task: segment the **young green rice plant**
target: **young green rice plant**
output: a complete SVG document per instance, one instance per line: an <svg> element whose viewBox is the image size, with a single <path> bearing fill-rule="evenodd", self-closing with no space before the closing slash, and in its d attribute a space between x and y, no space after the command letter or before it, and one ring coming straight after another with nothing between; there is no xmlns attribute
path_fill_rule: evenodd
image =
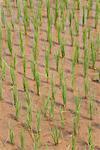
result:
<svg viewBox="0 0 100 150"><path fill-rule="evenodd" d="M14 144L14 140L15 134L14 136L14 131L11 127L9 130L9 136L10 144Z"/></svg>
<svg viewBox="0 0 100 150"><path fill-rule="evenodd" d="M45 53L45 71L47 79L48 81L49 75L49 57L50 53L48 49L47 49Z"/></svg>
<svg viewBox="0 0 100 150"><path fill-rule="evenodd" d="M74 91L75 79L75 64L74 66L72 62L72 64L71 77L71 84Z"/></svg>
<svg viewBox="0 0 100 150"><path fill-rule="evenodd" d="M88 39L90 39L91 33L91 28L89 26L87 29Z"/></svg>
<svg viewBox="0 0 100 150"><path fill-rule="evenodd" d="M48 22L47 35L47 39L49 43L50 52L51 54L52 42L52 17L53 16L49 15Z"/></svg>
<svg viewBox="0 0 100 150"><path fill-rule="evenodd" d="M34 150L39 150L40 146L40 134L36 133L35 135L34 133Z"/></svg>
<svg viewBox="0 0 100 150"><path fill-rule="evenodd" d="M55 91L56 93L55 89L54 80L52 75L51 82L51 93L52 97L51 95L53 102L55 99Z"/></svg>
<svg viewBox="0 0 100 150"><path fill-rule="evenodd" d="M54 24L56 28L58 18L59 16L59 2L60 1L56 0L55 5L55 19Z"/></svg>
<svg viewBox="0 0 100 150"><path fill-rule="evenodd" d="M65 4L66 9L67 11L68 5L68 0L63 0Z"/></svg>
<svg viewBox="0 0 100 150"><path fill-rule="evenodd" d="M64 71L62 67L61 66L59 70L60 82L60 86L61 88L64 80L65 80Z"/></svg>
<svg viewBox="0 0 100 150"><path fill-rule="evenodd" d="M72 136L72 138L71 143L72 141L72 146L71 150L76 150L76 137L73 133Z"/></svg>
<svg viewBox="0 0 100 150"><path fill-rule="evenodd" d="M44 102L43 107L43 112L45 118L47 115L48 110L49 108L50 100L50 96L48 94L48 96Z"/></svg>
<svg viewBox="0 0 100 150"><path fill-rule="evenodd" d="M59 45L61 41L61 24L60 19L58 19L57 24L57 28L58 40Z"/></svg>
<svg viewBox="0 0 100 150"><path fill-rule="evenodd" d="M58 126L56 126L52 128L51 131L51 135L55 145L58 145L59 143L59 142L61 135L61 131L56 127Z"/></svg>
<svg viewBox="0 0 100 150"><path fill-rule="evenodd" d="M85 29L84 28L82 37L83 39L83 49L87 48L86 47L87 37L87 30Z"/></svg>
<svg viewBox="0 0 100 150"><path fill-rule="evenodd" d="M1 21L4 28L5 28L6 23L6 19L3 7L1 9Z"/></svg>
<svg viewBox="0 0 100 150"><path fill-rule="evenodd" d="M61 88L62 88L62 92L63 104L65 108L67 101L67 89L65 81L64 81Z"/></svg>
<svg viewBox="0 0 100 150"><path fill-rule="evenodd" d="M21 104L19 100L17 100L15 105L15 109L16 113L15 112L16 120L20 119L19 118L21 106Z"/></svg>
<svg viewBox="0 0 100 150"><path fill-rule="evenodd" d="M80 10L80 0L77 0L77 10Z"/></svg>
<svg viewBox="0 0 100 150"><path fill-rule="evenodd" d="M65 45L64 40L60 40L60 45L62 58L66 57L65 56Z"/></svg>
<svg viewBox="0 0 100 150"><path fill-rule="evenodd" d="M36 72L35 77L37 90L37 94L39 97L40 93L40 77L39 72Z"/></svg>
<svg viewBox="0 0 100 150"><path fill-rule="evenodd" d="M38 56L39 52L38 45L39 33L39 31L36 31L39 29L35 29L34 34L34 43L32 51L33 51L34 60L37 61Z"/></svg>
<svg viewBox="0 0 100 150"><path fill-rule="evenodd" d="M92 129L91 125L89 125L88 130L88 146L89 150L94 150L95 148L94 147L92 134Z"/></svg>
<svg viewBox="0 0 100 150"><path fill-rule="evenodd" d="M11 30L10 26L7 26L7 42L9 51L12 56L13 51L12 44L12 37Z"/></svg>
<svg viewBox="0 0 100 150"><path fill-rule="evenodd" d="M91 121L93 119L94 109L94 96L90 96L89 99L89 105L88 107L89 117Z"/></svg>
<svg viewBox="0 0 100 150"><path fill-rule="evenodd" d="M26 60L26 56L24 56L23 59L23 74L26 78L26 69L27 65L26 67L27 64Z"/></svg>
<svg viewBox="0 0 100 150"><path fill-rule="evenodd" d="M77 37L79 34L79 21L77 16L75 19L75 33Z"/></svg>
<svg viewBox="0 0 100 150"><path fill-rule="evenodd" d="M64 128L65 122L64 115L63 114L64 110L61 106L60 111L60 116L61 124L62 128Z"/></svg>
<svg viewBox="0 0 100 150"><path fill-rule="evenodd" d="M84 67L83 69L84 71L84 77L86 77L88 73L89 63L89 54L88 49L85 49L84 52L84 65L83 63Z"/></svg>
<svg viewBox="0 0 100 150"><path fill-rule="evenodd" d="M72 47L74 43L73 30L72 32L72 27L70 27L69 32L70 30L71 42Z"/></svg>
<svg viewBox="0 0 100 150"><path fill-rule="evenodd" d="M80 62L79 61L80 51L79 44L76 40L75 42L75 46L74 50L73 59L72 58L73 62L72 60L73 65L75 65Z"/></svg>
<svg viewBox="0 0 100 150"><path fill-rule="evenodd" d="M27 106L27 110L26 123L26 127L31 129L32 127L32 104L28 105Z"/></svg>
<svg viewBox="0 0 100 150"><path fill-rule="evenodd" d="M16 76L14 68L11 66L10 67L10 74L12 82L12 85L15 85L16 83Z"/></svg>
<svg viewBox="0 0 100 150"><path fill-rule="evenodd" d="M27 1L24 0L23 3L24 8L23 9L24 14L23 19L24 26L25 34L27 34L27 29L29 25L29 19L28 12Z"/></svg>
<svg viewBox="0 0 100 150"><path fill-rule="evenodd" d="M49 110L50 118L53 119L54 118L54 114L55 102L52 98L51 101Z"/></svg>
<svg viewBox="0 0 100 150"><path fill-rule="evenodd" d="M16 85L13 85L12 90L13 102L13 103L16 107L16 103L18 100L18 90Z"/></svg>
<svg viewBox="0 0 100 150"><path fill-rule="evenodd" d="M57 51L55 55L56 67L57 73L59 69L59 67L60 55L60 50L57 50Z"/></svg>
<svg viewBox="0 0 100 150"><path fill-rule="evenodd" d="M3 98L3 90L2 83L2 79L0 79L0 102Z"/></svg>
<svg viewBox="0 0 100 150"><path fill-rule="evenodd" d="M31 104L31 96L29 92L29 90L28 88L25 92L25 97L27 104L27 105Z"/></svg>
<svg viewBox="0 0 100 150"><path fill-rule="evenodd" d="M32 9L34 6L34 1L33 0L29 0L30 8Z"/></svg>
<svg viewBox="0 0 100 150"><path fill-rule="evenodd" d="M36 76L37 65L35 61L33 60L32 59L31 66L31 71L34 78L34 81Z"/></svg>
<svg viewBox="0 0 100 150"><path fill-rule="evenodd" d="M2 68L2 28L0 23L0 68Z"/></svg>
<svg viewBox="0 0 100 150"><path fill-rule="evenodd" d="M23 35L21 30L19 33L19 37L20 41L19 42L21 52L22 58L25 54L24 43L23 44L24 39L23 41Z"/></svg>
<svg viewBox="0 0 100 150"><path fill-rule="evenodd" d="M90 87L89 82L89 80L87 76L84 78L84 85L85 97L86 99L88 96Z"/></svg>
<svg viewBox="0 0 100 150"><path fill-rule="evenodd" d="M86 20L85 13L85 9L86 11L85 6L83 6L82 9L83 13L82 14L82 24L84 27L85 24L85 20L86 22L85 18Z"/></svg>
<svg viewBox="0 0 100 150"><path fill-rule="evenodd" d="M4 80L6 76L6 65L4 61L2 64L2 80Z"/></svg>
<svg viewBox="0 0 100 150"><path fill-rule="evenodd" d="M17 7L17 19L19 20L21 16L21 5L20 0L18 0L16 1Z"/></svg>
<svg viewBox="0 0 100 150"><path fill-rule="evenodd" d="M46 4L47 14L47 18L49 18L50 12L50 0L46 0Z"/></svg>
<svg viewBox="0 0 100 150"><path fill-rule="evenodd" d="M40 27L42 23L42 4L43 4L42 0L39 0L38 5L38 9L37 14Z"/></svg>
<svg viewBox="0 0 100 150"><path fill-rule="evenodd" d="M25 92L28 91L29 87L28 85L28 81L24 75L23 77L23 88Z"/></svg>
<svg viewBox="0 0 100 150"><path fill-rule="evenodd" d="M96 1L96 5L95 18L95 29L96 29L98 24L100 12L99 3L99 1L98 0Z"/></svg>
<svg viewBox="0 0 100 150"><path fill-rule="evenodd" d="M91 41L91 56L92 64L92 68L95 69L96 57L96 49L94 45L94 43L95 42Z"/></svg>
<svg viewBox="0 0 100 150"><path fill-rule="evenodd" d="M24 130L22 130L20 134L20 150L25 150L25 139Z"/></svg>
<svg viewBox="0 0 100 150"><path fill-rule="evenodd" d="M36 130L38 134L40 133L40 129L41 117L41 112L39 111L37 111L36 116Z"/></svg>
<svg viewBox="0 0 100 150"><path fill-rule="evenodd" d="M71 12L69 12L69 18L68 16L69 21L69 25L71 29L72 23L72 21L73 17Z"/></svg>

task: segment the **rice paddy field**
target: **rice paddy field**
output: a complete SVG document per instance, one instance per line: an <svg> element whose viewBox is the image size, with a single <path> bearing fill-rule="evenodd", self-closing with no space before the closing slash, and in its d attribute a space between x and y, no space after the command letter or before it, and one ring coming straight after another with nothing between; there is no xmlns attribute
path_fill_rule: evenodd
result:
<svg viewBox="0 0 100 150"><path fill-rule="evenodd" d="M0 0L0 150L100 150L100 0Z"/></svg>

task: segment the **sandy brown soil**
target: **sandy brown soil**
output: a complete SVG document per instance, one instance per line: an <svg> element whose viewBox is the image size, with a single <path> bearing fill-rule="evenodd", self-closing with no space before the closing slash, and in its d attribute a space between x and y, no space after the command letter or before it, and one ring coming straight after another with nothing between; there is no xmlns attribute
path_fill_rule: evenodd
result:
<svg viewBox="0 0 100 150"><path fill-rule="evenodd" d="M76 68L76 86L74 94L71 85L71 70L72 56L73 48L70 44L70 39L68 21L68 17L67 19L66 28L63 34L66 40L66 55L64 59L64 64L63 66L65 74L67 86L67 103L66 108L64 113L65 121L65 126L62 130L61 126L59 113L60 107L63 103L62 98L61 91L59 83L59 76L56 70L56 66L54 56L55 52L59 47L57 40L57 32L53 26L53 43L52 52L50 56L50 75L54 74L53 75L55 84L56 92L56 97L54 119L44 118L42 114L41 119L41 145L40 150L45 150L47 144L49 150L70 150L71 148L72 127L73 123L73 118L75 110L74 96L77 94L77 89L79 89L79 92L82 98L81 108L80 125L79 132L77 140L77 150L84 150L86 145L86 150L88 150L88 144L87 146L88 136L88 126L91 121L93 129L93 142L95 146L95 150L100 150L100 84L92 81L93 77L95 76L96 72L95 70L89 69L89 77L91 86L90 91L95 94L95 113L92 120L90 121L88 111L88 99L84 99L84 92L83 65L82 63L78 64ZM22 65L22 60L19 48L19 40L18 38L19 28L23 28L23 24L19 24L15 23L15 29L16 30L12 31L13 37L13 49L16 53L17 57L17 65L16 67L17 83L19 94L19 98L21 102L22 107L19 119L17 122L15 119L15 110L13 104L12 96L11 91L11 82L9 69L7 69L6 78L3 82L3 101L0 102L0 150L19 150L20 142L19 136L21 131L24 127L26 116L26 109L25 94L23 90L22 79L23 72ZM33 29L30 25L30 29L25 37L25 45L27 61L27 78L29 83L31 98L32 96L33 117L33 121L32 128L35 129L36 127L36 111L41 109L44 101L48 95L50 88L50 79L48 83L45 75L45 59L44 61L45 53L45 48L48 45L47 40L46 31L47 33L47 27L46 8L44 3L42 14L42 24L40 28L39 39L39 50L38 67L41 78L40 96L37 96L36 91L36 84L33 79L30 66L31 56L31 52L33 41ZM57 127L61 129L63 137L61 139L59 145L55 146L51 137L50 128L54 126L57 123ZM5 28L1 27L3 28L3 56L8 64L12 63L11 62L11 56L9 55L9 51L7 47L6 37L6 33ZM33 142L31 137L29 131L25 129L25 150L33 150ZM90 17L86 25L90 25L92 29L92 36L96 36L99 31L99 27L96 29L93 28L94 23L94 19ZM14 129L15 137L15 144L11 145L9 142L9 125ZM74 38L78 38L80 46L82 47L82 32L83 28L80 23L80 32L79 36ZM80 55L80 62L83 61L83 49L81 48ZM100 58L98 54L98 60L96 63L96 67L100 66ZM16 9L13 5L14 18L16 19ZM79 13L76 9L79 18L81 18L81 9ZM10 17L6 15L7 19L7 24L10 20ZM1 1L0 5L4 5ZM69 9L72 7L69 5ZM4 9L6 13L6 8L4 8ZM90 15L93 15L92 11Z"/></svg>

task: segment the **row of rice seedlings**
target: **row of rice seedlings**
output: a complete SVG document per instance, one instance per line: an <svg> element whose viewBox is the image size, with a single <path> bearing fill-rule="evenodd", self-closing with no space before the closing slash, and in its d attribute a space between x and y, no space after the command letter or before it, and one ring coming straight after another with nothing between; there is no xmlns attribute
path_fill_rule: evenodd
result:
<svg viewBox="0 0 100 150"><path fill-rule="evenodd" d="M58 129L56 125L55 127L51 128L51 134L54 144L57 145L59 144L59 141L61 137L61 130L60 132L59 127Z"/></svg>

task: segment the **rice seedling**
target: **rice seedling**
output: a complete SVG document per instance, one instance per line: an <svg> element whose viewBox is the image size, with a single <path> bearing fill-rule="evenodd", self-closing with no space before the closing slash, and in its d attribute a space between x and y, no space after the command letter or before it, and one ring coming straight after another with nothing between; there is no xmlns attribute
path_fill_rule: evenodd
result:
<svg viewBox="0 0 100 150"><path fill-rule="evenodd" d="M49 20L50 12L50 0L46 0L46 5L47 13L47 17Z"/></svg>
<svg viewBox="0 0 100 150"><path fill-rule="evenodd" d="M40 134L36 133L35 135L34 133L34 150L39 150L40 144Z"/></svg>
<svg viewBox="0 0 100 150"><path fill-rule="evenodd" d="M86 77L88 73L89 63L89 54L88 49L85 49L84 52L84 77Z"/></svg>
<svg viewBox="0 0 100 150"><path fill-rule="evenodd" d="M25 54L25 52L23 40L23 35L21 30L19 33L19 37L20 41L19 42L21 52L22 58Z"/></svg>
<svg viewBox="0 0 100 150"><path fill-rule="evenodd" d="M46 118L47 114L49 108L50 100L50 96L48 96L44 102L43 105L43 113Z"/></svg>
<svg viewBox="0 0 100 150"><path fill-rule="evenodd" d="M16 116L15 114L16 117L16 120L20 119L19 118L21 106L21 104L19 100L17 100L15 105L15 109L16 113L15 112Z"/></svg>
<svg viewBox="0 0 100 150"><path fill-rule="evenodd" d="M74 91L75 79L75 65L72 64L71 77L71 84Z"/></svg>
<svg viewBox="0 0 100 150"><path fill-rule="evenodd" d="M18 100L18 90L16 85L13 85L12 90L13 102L16 107L16 103Z"/></svg>
<svg viewBox="0 0 100 150"><path fill-rule="evenodd" d="M39 0L38 5L37 15L38 19L37 17L39 24L40 26L42 22L42 0Z"/></svg>
<svg viewBox="0 0 100 150"><path fill-rule="evenodd" d="M56 127L58 126L56 126L52 128L51 131L51 135L55 145L58 145L59 143L59 142L61 135L61 131Z"/></svg>
<svg viewBox="0 0 100 150"><path fill-rule="evenodd" d="M0 102L3 98L3 90L2 83L2 79L0 79Z"/></svg>
<svg viewBox="0 0 100 150"><path fill-rule="evenodd" d="M35 77L37 90L37 94L39 97L40 93L40 77L39 72L36 72Z"/></svg>
<svg viewBox="0 0 100 150"><path fill-rule="evenodd" d="M75 33L77 37L79 34L79 21L77 17L75 19Z"/></svg>
<svg viewBox="0 0 100 150"><path fill-rule="evenodd" d="M84 78L84 85L85 97L86 99L88 96L90 87L89 82L89 80L87 76Z"/></svg>
<svg viewBox="0 0 100 150"><path fill-rule="evenodd" d="M12 82L12 85L15 85L16 83L16 76L14 68L11 66L10 67L10 74Z"/></svg>
<svg viewBox="0 0 100 150"><path fill-rule="evenodd" d="M60 87L62 86L64 79L65 81L64 71L61 66L59 70L60 82Z"/></svg>
<svg viewBox="0 0 100 150"><path fill-rule="evenodd" d="M53 119L54 118L54 114L55 102L52 98L51 101L49 110L50 118Z"/></svg>
<svg viewBox="0 0 100 150"><path fill-rule="evenodd" d="M63 40L60 40L60 45L62 58L66 57L65 56L65 44Z"/></svg>
<svg viewBox="0 0 100 150"><path fill-rule="evenodd" d="M23 77L23 88L25 92L28 91L29 87L28 85L28 81L24 75Z"/></svg>
<svg viewBox="0 0 100 150"><path fill-rule="evenodd" d="M39 36L39 32L37 30L39 29L35 29L34 34L34 43L32 51L33 51L34 61L37 61L38 55L39 54L38 47L38 42Z"/></svg>
<svg viewBox="0 0 100 150"><path fill-rule="evenodd" d="M97 28L99 17L100 13L99 8L100 10L99 5L99 1L97 0L96 2L96 6L95 19L95 28Z"/></svg>
<svg viewBox="0 0 100 150"><path fill-rule="evenodd" d="M77 0L77 10L80 10L80 0Z"/></svg>
<svg viewBox="0 0 100 150"><path fill-rule="evenodd" d="M1 21L4 28L5 28L6 23L6 19L3 7L1 9Z"/></svg>
<svg viewBox="0 0 100 150"><path fill-rule="evenodd" d="M49 75L49 56L50 54L48 48L45 53L45 71L47 79L48 81Z"/></svg>
<svg viewBox="0 0 100 150"><path fill-rule="evenodd" d="M32 9L34 6L34 1L33 0L29 0L30 8Z"/></svg>
<svg viewBox="0 0 100 150"><path fill-rule="evenodd" d="M49 43L49 47L50 51L51 54L52 42L52 16L50 15L48 19L48 23L47 34L47 39Z"/></svg>
<svg viewBox="0 0 100 150"><path fill-rule="evenodd" d="M71 139L72 143L72 147L71 150L75 150L76 148L76 137L73 133L72 135L72 141Z"/></svg>
<svg viewBox="0 0 100 150"><path fill-rule="evenodd" d="M20 150L25 150L25 137L24 130L22 130L20 134Z"/></svg>
<svg viewBox="0 0 100 150"><path fill-rule="evenodd" d="M60 109L60 117L62 129L63 127L64 129L65 121L63 113L64 111L62 107Z"/></svg>
<svg viewBox="0 0 100 150"><path fill-rule="evenodd" d="M40 130L41 117L41 112L39 111L37 111L36 116L36 130L39 135L41 128Z"/></svg>
<svg viewBox="0 0 100 150"><path fill-rule="evenodd" d="M89 150L94 150L94 147L92 134L92 129L91 125L89 125L88 130L88 146Z"/></svg>
<svg viewBox="0 0 100 150"><path fill-rule="evenodd" d="M60 19L58 19L57 24L57 28L58 40L59 45L61 41L61 26Z"/></svg>
<svg viewBox="0 0 100 150"><path fill-rule="evenodd" d="M79 45L77 41L75 41L75 45L73 57L73 62L72 60L73 65L76 65L76 63L79 63L80 50Z"/></svg>
<svg viewBox="0 0 100 150"><path fill-rule="evenodd" d="M32 104L31 103L31 96L29 92L29 90L28 88L25 92L25 96L27 104L28 105Z"/></svg>
<svg viewBox="0 0 100 150"><path fill-rule="evenodd" d="M85 29L84 28L82 37L83 39L83 49L87 48L86 47L87 37L87 30Z"/></svg>
<svg viewBox="0 0 100 150"><path fill-rule="evenodd" d="M58 18L59 16L59 4L58 0L56 0L55 5L55 19L54 24L56 28Z"/></svg>
<svg viewBox="0 0 100 150"><path fill-rule="evenodd" d="M57 51L55 55L56 67L57 73L59 69L59 67L60 55L60 50L57 50Z"/></svg>
<svg viewBox="0 0 100 150"><path fill-rule="evenodd" d="M31 129L32 127L32 105L30 104L31 105L27 105L27 110L26 123L26 127Z"/></svg>
<svg viewBox="0 0 100 150"><path fill-rule="evenodd" d="M24 16L23 17L24 29L26 35L27 33L27 29L29 25L29 18L28 14L27 1L24 0L23 3L24 8L23 9Z"/></svg>
<svg viewBox="0 0 100 150"><path fill-rule="evenodd" d="M67 92L66 83L65 82L63 83L61 89L62 87L62 94L63 102L64 108L66 106L67 98Z"/></svg>
<svg viewBox="0 0 100 150"><path fill-rule="evenodd" d="M53 76L52 75L51 82L51 93L52 97L51 95L53 101L54 99L55 101L55 88Z"/></svg>
<svg viewBox="0 0 100 150"><path fill-rule="evenodd" d="M68 17L69 21L69 25L71 29L72 23L72 14L73 13L69 12L69 19Z"/></svg>
<svg viewBox="0 0 100 150"><path fill-rule="evenodd" d="M23 59L23 74L26 78L26 66L27 68L26 56L24 56Z"/></svg>
<svg viewBox="0 0 100 150"><path fill-rule="evenodd" d="M91 40L91 56L92 64L92 68L95 69L96 57L96 50L94 44L93 40L92 42Z"/></svg>
<svg viewBox="0 0 100 150"><path fill-rule="evenodd" d="M86 8L85 10L85 6L83 6L82 11L83 11L82 16L82 25L84 26L86 21L85 12Z"/></svg>
<svg viewBox="0 0 100 150"><path fill-rule="evenodd" d="M36 72L37 68L37 65L35 61L33 60L32 59L31 66L31 71L34 78L35 81Z"/></svg>
<svg viewBox="0 0 100 150"><path fill-rule="evenodd" d="M9 131L9 136L10 144L14 144L14 139L15 141L14 136L15 138L14 131L11 127Z"/></svg>
<svg viewBox="0 0 100 150"><path fill-rule="evenodd" d="M17 19L19 20L21 16L21 5L20 0L18 0L16 1L17 7Z"/></svg>
<svg viewBox="0 0 100 150"><path fill-rule="evenodd" d="M71 40L71 44L73 47L74 40L72 28L71 26L69 30L70 32Z"/></svg>
<svg viewBox="0 0 100 150"><path fill-rule="evenodd" d="M6 76L6 66L5 62L2 62L2 75L1 76L2 80L4 80Z"/></svg>
<svg viewBox="0 0 100 150"><path fill-rule="evenodd" d="M91 32L91 28L89 26L87 29L88 39L90 39Z"/></svg>
<svg viewBox="0 0 100 150"><path fill-rule="evenodd" d="M12 57L13 50L12 45L12 37L11 30L10 26L7 26L7 42L9 51Z"/></svg>
<svg viewBox="0 0 100 150"><path fill-rule="evenodd" d="M68 5L68 0L63 0L65 4L66 9L67 11Z"/></svg>
<svg viewBox="0 0 100 150"><path fill-rule="evenodd" d="M2 28L0 23L0 68L2 68Z"/></svg>
<svg viewBox="0 0 100 150"><path fill-rule="evenodd" d="M89 104L88 109L90 121L91 120L93 119L94 109L94 96L90 96L89 98L89 102L88 106Z"/></svg>

